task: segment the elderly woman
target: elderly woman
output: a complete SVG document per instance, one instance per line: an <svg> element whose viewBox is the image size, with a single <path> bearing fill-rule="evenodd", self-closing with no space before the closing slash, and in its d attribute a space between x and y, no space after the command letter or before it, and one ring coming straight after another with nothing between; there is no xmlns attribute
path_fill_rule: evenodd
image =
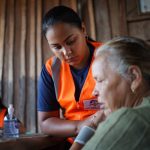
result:
<svg viewBox="0 0 150 150"><path fill-rule="evenodd" d="M94 135L86 144L83 148L83 150L142 150L146 150L150 149L150 46L142 40L136 38L130 37L120 37L112 40L106 43L96 51L95 58L93 65L93 77L95 78L96 84L94 94L98 96L98 101L103 105L105 109L109 109L112 113L106 118L106 120L100 123ZM76 141L70 149L80 149L81 147Z"/></svg>

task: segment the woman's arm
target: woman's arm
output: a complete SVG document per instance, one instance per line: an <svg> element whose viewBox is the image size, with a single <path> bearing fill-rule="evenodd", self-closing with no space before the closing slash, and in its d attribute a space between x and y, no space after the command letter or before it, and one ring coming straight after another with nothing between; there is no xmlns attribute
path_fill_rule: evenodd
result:
<svg viewBox="0 0 150 150"><path fill-rule="evenodd" d="M59 118L59 111L45 112L40 112L39 110L38 114L38 118L39 124L43 133L48 134L53 136L64 137L73 137L77 135L82 127L85 126L89 126L93 128L96 128L99 122L101 122L103 120L104 116L103 112L101 111L96 112L94 115L92 115L86 119L81 121L74 121L62 119Z"/></svg>
<svg viewBox="0 0 150 150"><path fill-rule="evenodd" d="M69 150L81 150L84 145L80 144L76 142L74 142Z"/></svg>
<svg viewBox="0 0 150 150"><path fill-rule="evenodd" d="M48 134L54 136L63 137L76 136L77 129L76 129L78 121L72 121L61 119L59 117L59 111L45 112L40 112L39 110L38 115L38 121L41 129L43 133Z"/></svg>

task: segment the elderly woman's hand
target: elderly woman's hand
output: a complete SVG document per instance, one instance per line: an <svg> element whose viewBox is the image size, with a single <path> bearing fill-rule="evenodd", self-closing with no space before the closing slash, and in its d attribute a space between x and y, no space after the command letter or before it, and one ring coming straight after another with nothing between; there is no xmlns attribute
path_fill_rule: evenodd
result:
<svg viewBox="0 0 150 150"><path fill-rule="evenodd" d="M79 133L80 129L84 126L88 126L93 128L96 129L99 123L105 120L106 117L103 110L99 110L101 111L97 111L97 112L86 119L78 122L77 129L77 135Z"/></svg>
<svg viewBox="0 0 150 150"><path fill-rule="evenodd" d="M101 111L97 111L96 113L91 116L92 117L91 120L92 123L91 126L92 127L96 129L99 123L100 123L105 120L106 116L103 110L99 110Z"/></svg>

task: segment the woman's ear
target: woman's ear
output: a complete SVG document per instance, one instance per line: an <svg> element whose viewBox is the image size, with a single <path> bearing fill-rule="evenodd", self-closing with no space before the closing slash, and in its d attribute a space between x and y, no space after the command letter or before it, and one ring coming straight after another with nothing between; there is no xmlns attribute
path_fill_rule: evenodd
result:
<svg viewBox="0 0 150 150"><path fill-rule="evenodd" d="M131 89L133 93L137 90L140 85L142 81L142 73L139 67L135 65L133 65L129 67L128 70L129 75L131 79Z"/></svg>
<svg viewBox="0 0 150 150"><path fill-rule="evenodd" d="M82 21L82 30L85 35L86 38L87 35L86 28L84 23Z"/></svg>

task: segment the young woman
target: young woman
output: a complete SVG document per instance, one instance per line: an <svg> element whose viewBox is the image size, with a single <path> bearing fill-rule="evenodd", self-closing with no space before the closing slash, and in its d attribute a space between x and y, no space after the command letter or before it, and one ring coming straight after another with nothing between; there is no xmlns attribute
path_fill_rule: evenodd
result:
<svg viewBox="0 0 150 150"><path fill-rule="evenodd" d="M99 121L101 115L96 116L97 113L101 114L101 111L96 111L100 109L100 106L96 98L92 93L95 85L94 79L92 78L91 65L93 61L93 54L96 48L102 44L89 39L87 35L86 30L84 25L75 11L70 8L63 6L57 6L48 11L43 20L43 31L49 45L50 49L53 53L55 57L48 59L46 63L43 67L39 81L38 92L38 118L41 129L44 133L55 136L64 137L75 137L78 133L81 127L85 125L90 126L96 128ZM63 114L63 118L60 118L59 112L61 108ZM93 119L94 115L95 117L94 122Z"/></svg>

